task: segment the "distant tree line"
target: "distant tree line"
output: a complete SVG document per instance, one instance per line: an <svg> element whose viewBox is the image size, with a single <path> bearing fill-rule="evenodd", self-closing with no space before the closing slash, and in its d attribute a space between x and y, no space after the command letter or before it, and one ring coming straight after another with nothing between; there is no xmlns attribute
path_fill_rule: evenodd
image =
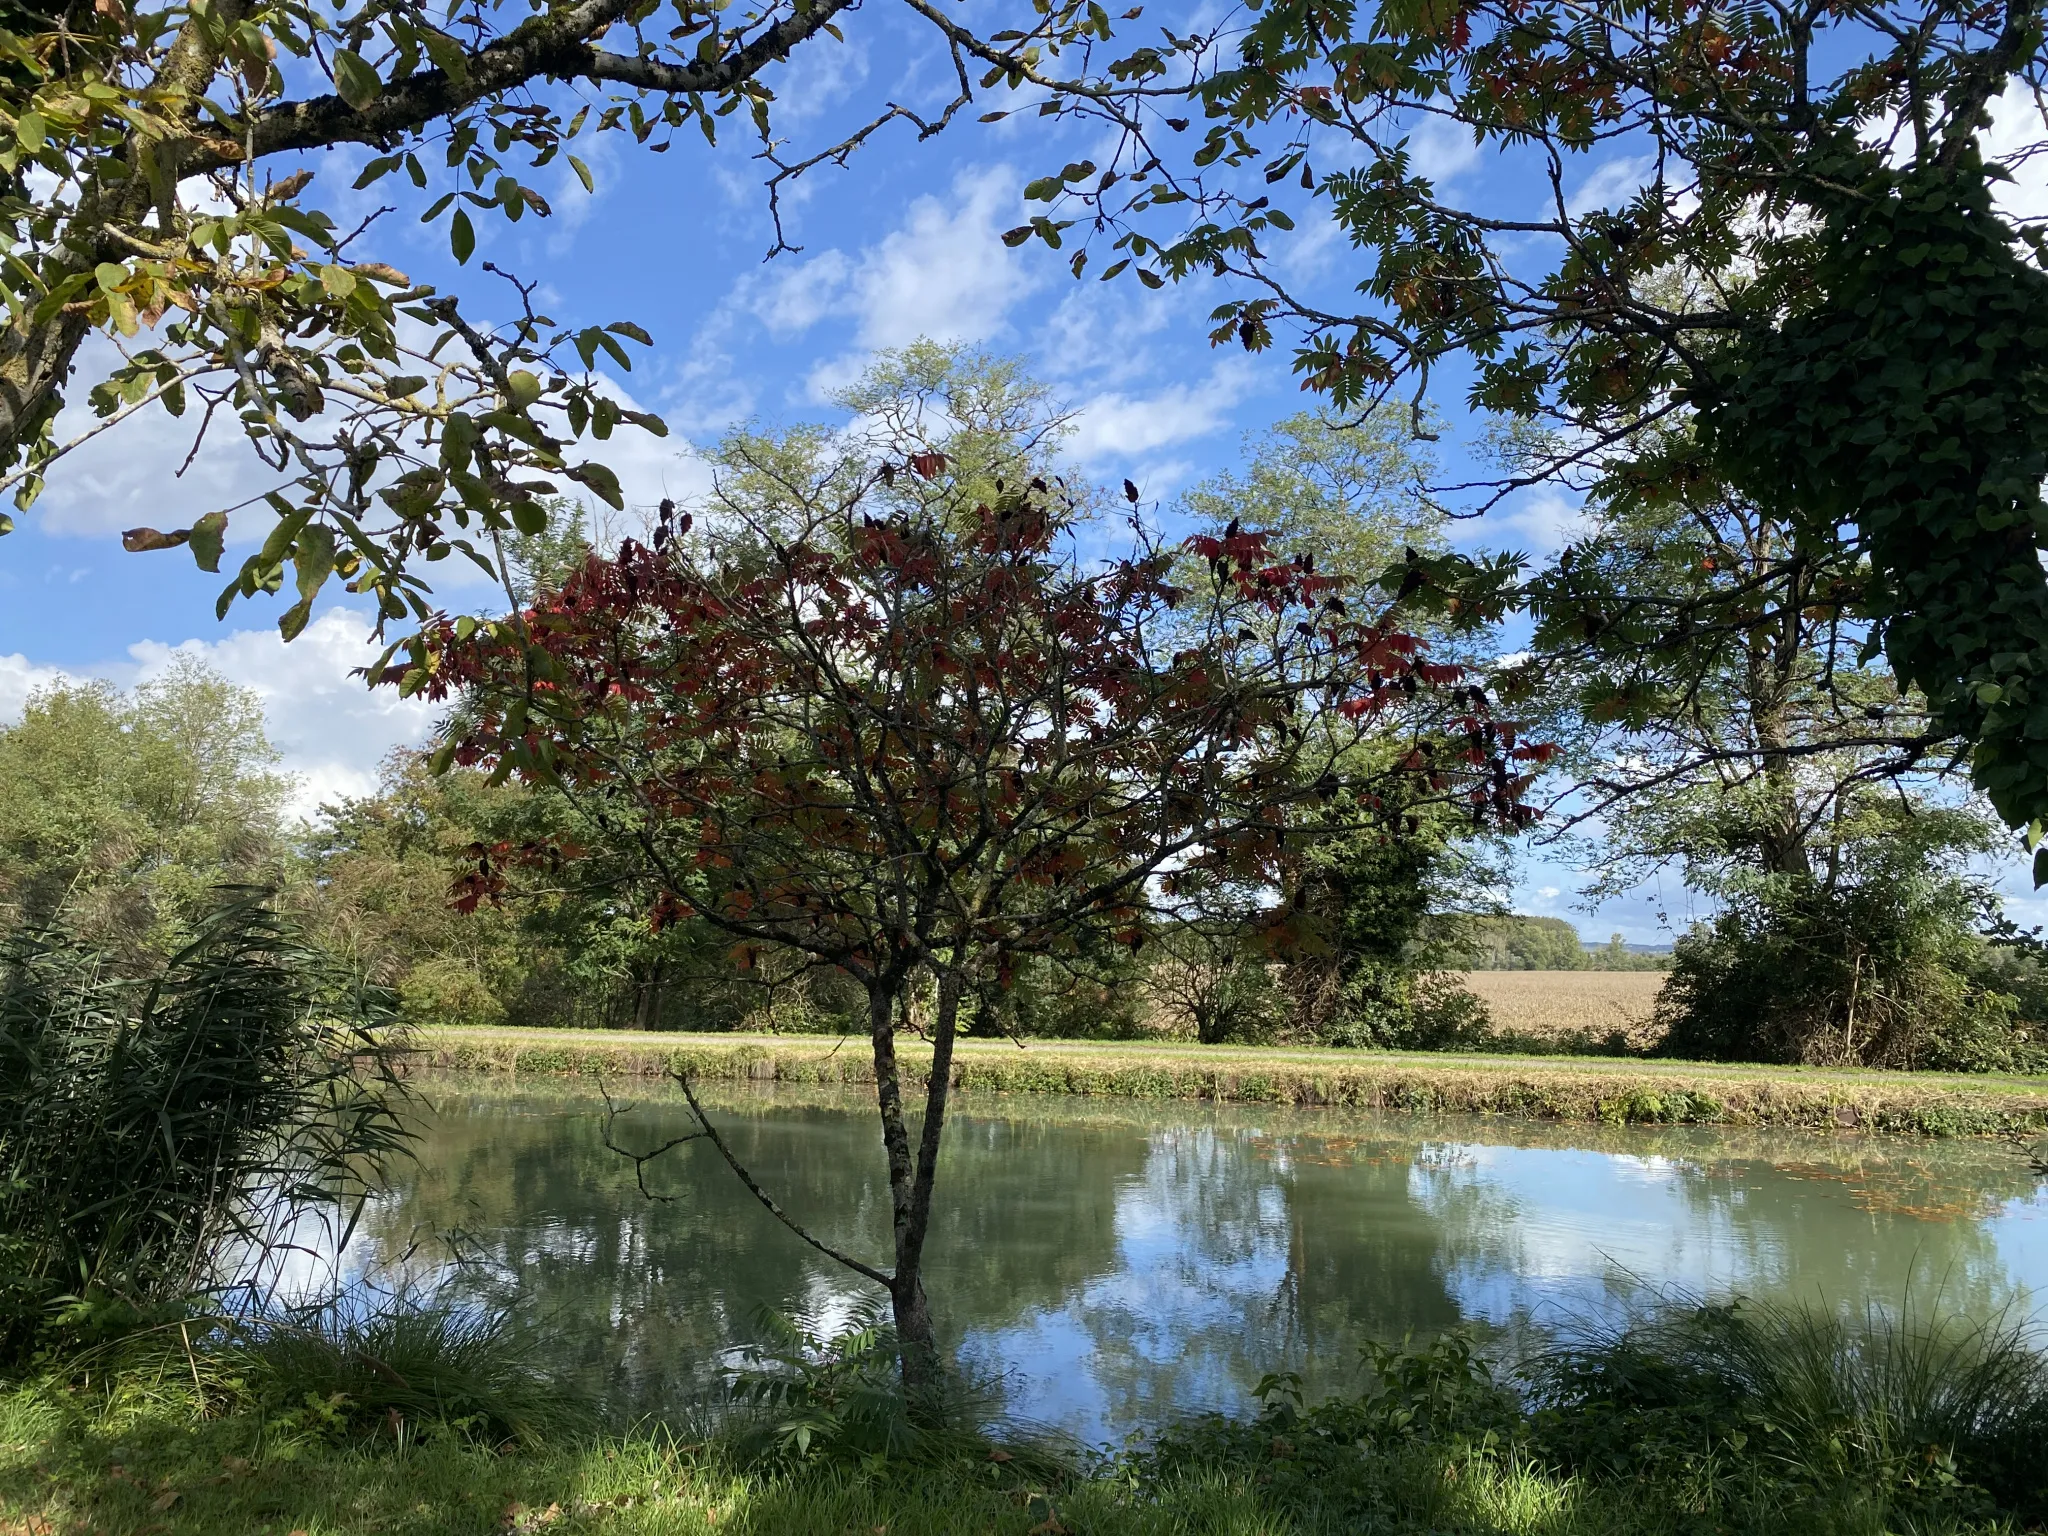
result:
<svg viewBox="0 0 2048 1536"><path fill-rule="evenodd" d="M1663 971L1672 963L1669 953L1631 949L1618 932L1604 946L1585 945L1576 927L1564 918L1515 914L1446 914L1435 919L1447 929L1451 958L1465 970L1550 970Z"/></svg>

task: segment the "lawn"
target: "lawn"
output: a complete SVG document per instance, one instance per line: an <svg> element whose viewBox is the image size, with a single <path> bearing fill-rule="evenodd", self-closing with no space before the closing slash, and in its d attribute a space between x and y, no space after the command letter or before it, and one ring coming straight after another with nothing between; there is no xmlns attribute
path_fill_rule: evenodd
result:
<svg viewBox="0 0 2048 1536"><path fill-rule="evenodd" d="M1893 1134L2034 1137L2048 1130L2048 1078L1815 1069L1607 1057L1402 1053L1156 1042L962 1040L957 1047L954 1080L962 1091L1059 1093L1108 1097L1318 1105L1604 1123L1690 1124L1870 1131ZM738 1034L708 1035L497 1028L424 1030L419 1036L420 1062L427 1067L514 1076L654 1077L685 1070L704 1081L833 1084L872 1081L866 1041L856 1037ZM898 1046L913 1083L928 1071L928 1048L907 1038Z"/></svg>

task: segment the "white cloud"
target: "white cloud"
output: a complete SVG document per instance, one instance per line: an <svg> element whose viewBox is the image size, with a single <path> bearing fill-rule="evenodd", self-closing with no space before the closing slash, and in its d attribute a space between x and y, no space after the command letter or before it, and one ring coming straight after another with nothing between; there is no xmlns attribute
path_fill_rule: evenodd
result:
<svg viewBox="0 0 2048 1536"><path fill-rule="evenodd" d="M868 350L901 346L922 337L948 341L983 341L1003 331L1012 307L1043 285L1044 276L1026 256L1003 247L1000 233L1020 217L1019 176L1011 167L1002 165L969 169L956 180L949 201L926 195L911 202L900 225L854 258L834 249L740 285L736 301L782 338L806 332L827 318L853 319L857 345ZM829 365L813 378L814 386L832 383L843 370Z"/></svg>
<svg viewBox="0 0 2048 1536"><path fill-rule="evenodd" d="M237 504L291 479L290 474L269 470L251 451L232 412L217 412L204 446L181 475L180 471L200 426L197 409L178 419L153 405L102 433L50 467L47 484L35 507L44 531L54 534L93 537L138 526L179 527L217 508ZM57 440L68 441L89 429L96 421L85 401L89 387L121 363L112 343L95 336L82 349L68 404L57 423Z"/></svg>
<svg viewBox="0 0 2048 1536"><path fill-rule="evenodd" d="M1591 525L1583 510L1553 488L1541 488L1525 491L1507 503L1506 508L1479 521L1459 525L1457 542L1479 544L1496 549L1515 549L1542 559L1558 552L1564 545L1588 532Z"/></svg>
<svg viewBox="0 0 2048 1536"><path fill-rule="evenodd" d="M2027 153L2048 141L2048 125L2044 125L2042 109L2027 82L2016 79L1992 106L1991 125L1982 142L1987 157L2006 165L2015 180L1995 188L1998 206L2013 219L2048 219L2048 154Z"/></svg>
<svg viewBox="0 0 2048 1536"><path fill-rule="evenodd" d="M775 109L778 121L785 125L815 118L848 96L868 79L869 55L865 40L857 36L841 41L820 38L795 53L777 81Z"/></svg>
<svg viewBox="0 0 2048 1536"><path fill-rule="evenodd" d="M1152 451L1220 431L1231 421L1230 412L1251 385L1251 370L1243 360L1227 360L1214 368L1208 380L1197 384L1176 384L1148 396L1111 392L1097 395L1082 405L1070 451L1084 465L1123 463Z"/></svg>
<svg viewBox="0 0 2048 1536"><path fill-rule="evenodd" d="M1480 149L1470 129L1441 117L1431 116L1424 119L1410 136L1408 143L1412 172L1438 183L1449 181L1476 165L1480 157Z"/></svg>
<svg viewBox="0 0 2048 1536"><path fill-rule="evenodd" d="M10 655L0 655L0 726L18 720L29 697L37 691L62 684L76 683L81 680L58 668L34 664L24 655L17 653Z"/></svg>
<svg viewBox="0 0 2048 1536"><path fill-rule="evenodd" d="M350 672L375 660L381 649L371 640L369 623L359 614L338 606L318 616L297 639L287 644L273 631L237 631L215 641L188 640L176 646L147 640L129 647L137 682L163 672L179 654L193 656L260 697L271 738L299 783L292 809L303 815L341 794L363 794L375 788L379 761L395 746L422 744L434 724L439 707L417 699L401 700L393 688L370 689ZM7 689L8 659L0 659L0 701Z"/></svg>
<svg viewBox="0 0 2048 1536"><path fill-rule="evenodd" d="M1610 209L1633 198L1655 170L1656 160L1649 156L1631 156L1610 160L1595 168L1569 197L1566 210L1574 219L1599 209Z"/></svg>

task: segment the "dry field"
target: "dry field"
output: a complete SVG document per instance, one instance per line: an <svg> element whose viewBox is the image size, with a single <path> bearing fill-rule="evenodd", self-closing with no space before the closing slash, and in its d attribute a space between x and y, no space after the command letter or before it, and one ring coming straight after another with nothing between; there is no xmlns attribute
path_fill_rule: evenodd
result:
<svg viewBox="0 0 2048 1536"><path fill-rule="evenodd" d="M1650 1016L1665 972L1541 971L1492 970L1462 973L1461 983L1485 1002L1496 1028L1507 1033L1552 1038L1582 1030L1599 1039L1618 1029L1638 1048L1650 1042Z"/></svg>

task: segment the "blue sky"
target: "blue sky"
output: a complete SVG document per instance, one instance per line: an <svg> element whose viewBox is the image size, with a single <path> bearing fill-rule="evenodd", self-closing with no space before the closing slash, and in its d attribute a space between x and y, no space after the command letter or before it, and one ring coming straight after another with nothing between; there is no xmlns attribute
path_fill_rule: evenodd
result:
<svg viewBox="0 0 2048 1536"><path fill-rule="evenodd" d="M657 155L614 133L580 148L597 181L589 196L562 164L536 177L556 216L514 225L479 219L479 254L458 278L441 231L416 221L427 199L395 176L360 194L346 190L366 155L344 150L310 158L319 202L346 225L386 202L395 204L361 249L486 307L498 282L477 269L484 258L540 281L547 311L566 324L637 319L656 343L618 387L665 417L677 435L666 443L635 437L614 460L631 500L644 504L702 483L681 447L745 418L795 420L827 413L821 399L875 351L928 335L1020 354L1080 413L1072 449L1080 468L1160 499L1237 460L1243 437L1305 406L1282 347L1258 357L1208 347L1204 317L1223 295L1207 281L1152 294L1131 283L1074 282L1059 254L1001 245L1000 233L1023 220L1022 184L1095 146L1084 129L1048 132L1034 115L983 125L970 112L925 144L895 124L841 170L814 171L786 200L786 226L802 250L763 264L771 236L755 143L739 130L713 151L692 128ZM420 737L430 723L421 709L366 694L346 673L368 658L365 620L337 601L289 648L278 642L267 598L213 618L220 578L198 574L183 553L125 555L116 534L132 525L175 526L264 488L258 468L237 441L221 433L182 472L191 426L145 414L60 465L38 505L0 545L0 720L14 714L30 689L68 675L133 681L188 647L264 695L275 737L304 783L302 802L369 788L385 751ZM775 84L782 105L776 128L800 148L828 143L893 100L929 109L944 102L949 66L928 36L885 8L850 14L844 43L805 47ZM1538 858L1522 860L1515 904L1573 917L1590 937L1668 938L1656 913L1686 922L1686 895L1673 881L1590 915L1571 910L1576 873ZM1531 493L1459 533L1462 542L1543 554L1563 539L1573 508L1555 493ZM1541 190L1460 140L1423 132L1414 147L1429 172L1509 208ZM1296 279L1311 285L1343 281L1345 252L1325 225L1309 218L1284 254ZM1618 152L1576 167L1575 203L1626 197L1644 168ZM1462 418L1460 380L1443 378L1436 402L1456 425ZM261 523L244 514L232 528L237 543L261 536Z"/></svg>

